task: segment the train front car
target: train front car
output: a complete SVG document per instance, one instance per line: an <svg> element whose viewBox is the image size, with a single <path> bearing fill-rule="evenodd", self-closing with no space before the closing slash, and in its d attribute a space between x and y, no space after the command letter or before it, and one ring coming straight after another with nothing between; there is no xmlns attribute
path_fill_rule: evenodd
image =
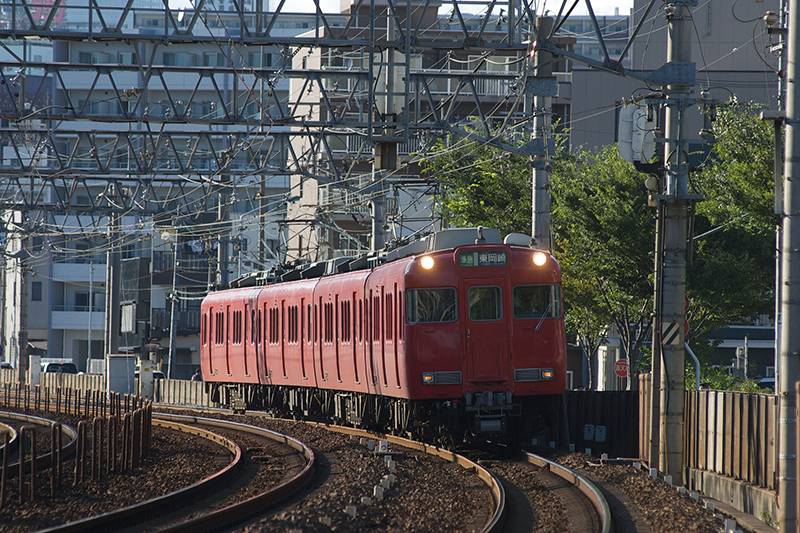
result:
<svg viewBox="0 0 800 533"><path fill-rule="evenodd" d="M427 253L416 257L406 268L406 352L410 397L420 399L430 419L434 438L459 440L472 436L499 437L511 442L541 434L555 424L559 397L565 390L566 344L561 298L559 265L549 253L501 243L496 230L449 230L437 234ZM463 244L465 235L471 236L473 244Z"/></svg>

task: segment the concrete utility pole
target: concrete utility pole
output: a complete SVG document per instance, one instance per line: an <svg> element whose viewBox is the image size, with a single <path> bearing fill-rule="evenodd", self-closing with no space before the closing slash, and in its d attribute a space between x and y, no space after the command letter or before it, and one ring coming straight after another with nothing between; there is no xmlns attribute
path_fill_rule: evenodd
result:
<svg viewBox="0 0 800 533"><path fill-rule="evenodd" d="M797 31L800 27L800 0L789 0L788 14L786 103L782 230L782 288L781 317L786 327L781 328L779 388L778 500L780 531L797 531L797 441L796 436L797 420L795 392L795 383L800 375L800 330L792 326L800 322L800 186L796 183L800 176L800 123L800 88L798 84L798 45Z"/></svg>
<svg viewBox="0 0 800 533"><path fill-rule="evenodd" d="M173 247L173 265L172 288L170 296L171 301L169 343L169 352L167 364L167 378L171 380L173 375L172 371L176 357L177 328L178 324L177 315L179 311L178 306L178 297L177 293L178 283L178 269L179 263L178 259L179 245L179 237L176 231L175 240Z"/></svg>
<svg viewBox="0 0 800 533"><path fill-rule="evenodd" d="M120 308L120 263L119 242L120 236L119 232L120 216L116 214L109 214L106 288L105 333L104 340L106 361L105 366L107 372L109 368L109 356L119 352Z"/></svg>
<svg viewBox="0 0 800 533"><path fill-rule="evenodd" d="M552 128L551 111L551 97L538 94L534 96L533 113L534 139L542 139L544 148L543 154L531 156L532 173L532 235L536 243L536 248L549 251L551 247L550 224L551 201L550 188L550 160L547 146L551 138ZM551 52L540 49L535 51L534 64L537 79L547 81L552 77L553 67L553 56ZM549 17L537 17L536 22L536 42L550 35L553 27L553 19Z"/></svg>
<svg viewBox="0 0 800 533"><path fill-rule="evenodd" d="M91 346L92 338L92 322L93 300L93 278L94 266L93 261L90 261L89 268L89 281L88 304L89 312L87 338L87 372L91 372L90 368L92 356Z"/></svg>
<svg viewBox="0 0 800 533"><path fill-rule="evenodd" d="M663 244L660 310L660 328L655 329L660 333L661 369L659 470L684 484L683 477L683 420L685 405L685 347L687 228L687 204L695 199L688 194L688 162L687 133L684 124L685 110L695 103L691 96L692 84L683 84L682 76L675 75L666 89L666 138L664 156L665 174L661 189L662 194L656 196L663 211ZM667 60L678 75L683 67L691 65L692 20L690 6L677 2L667 6L665 10L668 23L668 45Z"/></svg>

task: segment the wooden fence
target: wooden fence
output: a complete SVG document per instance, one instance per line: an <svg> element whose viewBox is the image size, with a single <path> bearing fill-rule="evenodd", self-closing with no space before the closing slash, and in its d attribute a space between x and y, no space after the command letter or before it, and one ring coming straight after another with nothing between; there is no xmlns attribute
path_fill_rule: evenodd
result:
<svg viewBox="0 0 800 533"><path fill-rule="evenodd" d="M684 467L715 473L771 490L776 490L777 440L777 399L776 395L710 390L686 391L684 417ZM639 457L657 467L657 458L651 457L651 437L652 429L650 376L643 376L640 380L640 422L642 429L639 436Z"/></svg>
<svg viewBox="0 0 800 533"><path fill-rule="evenodd" d="M723 391L702 390L687 392L685 415L685 461L687 467L714 472L772 490L776 490L777 438L777 399L775 395L744 393Z"/></svg>

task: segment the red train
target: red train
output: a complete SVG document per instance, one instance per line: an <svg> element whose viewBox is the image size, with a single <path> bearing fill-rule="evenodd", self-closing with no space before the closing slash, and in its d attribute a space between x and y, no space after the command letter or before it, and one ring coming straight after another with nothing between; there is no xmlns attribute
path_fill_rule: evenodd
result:
<svg viewBox="0 0 800 533"><path fill-rule="evenodd" d="M479 434L519 439L541 432L555 416L558 399L565 389L566 344L560 286L560 267L550 254L528 248L529 237L513 234L503 244L496 229L469 228L443 231L388 253L383 264L366 268L366 260L341 258L284 274L283 279L302 278L265 285L231 289L209 294L202 303L201 342L201 372L213 399L237 409L264 408L284 416L315 417L442 442Z"/></svg>

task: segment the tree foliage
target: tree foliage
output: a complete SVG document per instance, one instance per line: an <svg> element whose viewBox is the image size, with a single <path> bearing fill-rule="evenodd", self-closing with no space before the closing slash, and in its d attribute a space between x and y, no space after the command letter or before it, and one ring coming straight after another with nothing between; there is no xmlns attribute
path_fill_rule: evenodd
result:
<svg viewBox="0 0 800 533"><path fill-rule="evenodd" d="M652 290L653 211L647 204L647 192L643 185L645 177L620 157L615 147L608 146L595 153L582 152L572 155L564 153L555 158L552 176L553 194L552 221L555 253L562 266L568 325L583 339L584 349L591 355L604 339L612 325L619 336L623 355L631 358L633 370L649 331L649 318L652 307Z"/></svg>
<svg viewBox="0 0 800 533"><path fill-rule="evenodd" d="M773 167L774 143L772 126L757 118L758 105L731 103L720 107L714 126L716 138L709 161L692 176L692 183L705 199L697 205L695 221L694 260L687 270L688 290L692 305L689 311L692 328L700 337L713 328L726 324L746 324L759 315L770 315L774 308L775 250L775 229L780 219L774 213ZM698 356L707 351L699 348Z"/></svg>

